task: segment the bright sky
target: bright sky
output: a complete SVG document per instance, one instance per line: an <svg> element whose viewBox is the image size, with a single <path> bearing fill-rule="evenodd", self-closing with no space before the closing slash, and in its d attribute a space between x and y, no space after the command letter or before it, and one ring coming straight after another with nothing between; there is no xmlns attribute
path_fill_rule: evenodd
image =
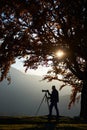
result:
<svg viewBox="0 0 87 130"><path fill-rule="evenodd" d="M39 66L38 69L34 70L35 69L28 69L26 73L25 72L25 67L23 67L23 60L25 59L21 58L22 59L16 59L16 63L11 66L17 69L26 74L37 75L38 75L42 76L46 74L49 69L52 69L49 67L45 67Z"/></svg>
<svg viewBox="0 0 87 130"><path fill-rule="evenodd" d="M45 67L39 66L38 69L34 70L35 69L28 69L26 74L38 75L42 76L40 75L44 75L48 72L47 71L51 69L51 67ZM16 59L16 63L11 66L25 73L25 69L27 68L23 67L23 64L24 58L20 58L22 59ZM65 55L63 51L62 50L58 50L55 54L55 56L58 56L56 57L61 58Z"/></svg>

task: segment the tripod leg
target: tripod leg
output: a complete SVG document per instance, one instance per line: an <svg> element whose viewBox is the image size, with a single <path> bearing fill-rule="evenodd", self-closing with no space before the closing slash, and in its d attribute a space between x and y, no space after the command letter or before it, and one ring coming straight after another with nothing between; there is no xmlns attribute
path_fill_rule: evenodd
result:
<svg viewBox="0 0 87 130"><path fill-rule="evenodd" d="M48 95L44 95L46 96L47 106L48 104L48 111L49 109L49 102L47 96Z"/></svg>
<svg viewBox="0 0 87 130"><path fill-rule="evenodd" d="M37 110L35 115L37 115L43 102L45 97L45 94L44 97L43 97L41 102Z"/></svg>

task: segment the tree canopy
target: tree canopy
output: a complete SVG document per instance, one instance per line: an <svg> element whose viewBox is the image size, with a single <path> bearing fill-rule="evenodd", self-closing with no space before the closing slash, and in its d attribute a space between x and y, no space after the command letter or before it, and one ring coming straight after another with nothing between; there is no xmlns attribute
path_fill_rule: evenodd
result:
<svg viewBox="0 0 87 130"><path fill-rule="evenodd" d="M0 9L0 61L1 81L6 77L8 72L11 65L15 62L16 58L20 58L25 57L24 64L25 67L26 65L26 72L28 68L31 68L35 69L40 65L51 66L52 70L48 72L48 73L44 79L46 79L50 80L55 79L64 81L65 85L69 84L73 86L75 91L73 92L74 96L75 96L77 92L81 91L83 83L83 81L86 81L87 77L87 9L86 4L87 6L87 1L85 0L13 0L1 0ZM64 52L64 56L62 58L58 58L55 53L59 50L61 50ZM62 73L63 78L61 79L57 76Z"/></svg>

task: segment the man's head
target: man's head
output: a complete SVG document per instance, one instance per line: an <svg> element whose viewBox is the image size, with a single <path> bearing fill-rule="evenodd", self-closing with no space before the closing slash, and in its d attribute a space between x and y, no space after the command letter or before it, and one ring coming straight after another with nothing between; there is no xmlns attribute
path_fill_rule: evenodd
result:
<svg viewBox="0 0 87 130"><path fill-rule="evenodd" d="M53 91L55 89L55 85L53 85L52 88Z"/></svg>

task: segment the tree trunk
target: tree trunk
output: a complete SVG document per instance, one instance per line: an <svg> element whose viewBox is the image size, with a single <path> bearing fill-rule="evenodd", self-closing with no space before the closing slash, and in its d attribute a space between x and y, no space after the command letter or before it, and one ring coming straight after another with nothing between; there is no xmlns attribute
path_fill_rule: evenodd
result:
<svg viewBox="0 0 87 130"><path fill-rule="evenodd" d="M83 85L81 96L81 104L80 117L85 118L83 119L87 119L87 82L84 82Z"/></svg>

